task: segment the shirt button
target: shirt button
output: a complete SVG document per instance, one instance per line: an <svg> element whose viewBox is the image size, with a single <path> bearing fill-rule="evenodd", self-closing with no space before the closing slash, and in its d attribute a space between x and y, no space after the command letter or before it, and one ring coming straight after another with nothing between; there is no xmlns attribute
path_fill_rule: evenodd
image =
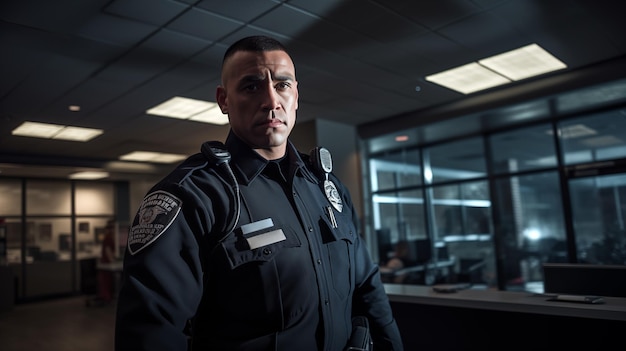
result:
<svg viewBox="0 0 626 351"><path fill-rule="evenodd" d="M324 301L325 305L329 305L329 300L325 299L327 300Z"/></svg>
<svg viewBox="0 0 626 351"><path fill-rule="evenodd" d="M317 259L317 263L320 264L321 264L321 260L319 259Z"/></svg>
<svg viewBox="0 0 626 351"><path fill-rule="evenodd" d="M267 255L271 254L272 253L271 249L267 248L266 247L263 251L264 254Z"/></svg>
<svg viewBox="0 0 626 351"><path fill-rule="evenodd" d="M308 227L308 231L311 232L313 231L313 228L312 227Z"/></svg>

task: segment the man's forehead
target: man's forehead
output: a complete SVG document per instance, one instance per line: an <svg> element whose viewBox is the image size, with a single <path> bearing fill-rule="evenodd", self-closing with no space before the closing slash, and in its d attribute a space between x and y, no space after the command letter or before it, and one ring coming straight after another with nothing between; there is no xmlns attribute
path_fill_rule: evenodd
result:
<svg viewBox="0 0 626 351"><path fill-rule="evenodd" d="M237 76L244 75L259 74L264 75L269 70L274 76L288 77L295 80L295 67L289 55L283 51L277 50L275 51L254 52L244 51L240 51L233 54L224 64L224 73Z"/></svg>

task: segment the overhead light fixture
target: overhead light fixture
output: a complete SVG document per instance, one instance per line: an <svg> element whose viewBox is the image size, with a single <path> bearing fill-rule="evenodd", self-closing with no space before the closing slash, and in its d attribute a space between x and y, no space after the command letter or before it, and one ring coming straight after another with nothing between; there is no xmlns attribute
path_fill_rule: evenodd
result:
<svg viewBox="0 0 626 351"><path fill-rule="evenodd" d="M74 173L69 176L70 179L93 180L106 178L110 176L108 172L100 171L84 171L82 172L78 172Z"/></svg>
<svg viewBox="0 0 626 351"><path fill-rule="evenodd" d="M104 133L102 129L97 129L78 127L53 124L34 122L27 122L29 121L23 123L12 131L12 135L52 139L56 139L86 142Z"/></svg>
<svg viewBox="0 0 626 351"><path fill-rule="evenodd" d="M222 125L228 124L228 117L222 113L217 103L200 100L181 97L174 97L146 111L147 114L179 119L191 120L199 122Z"/></svg>
<svg viewBox="0 0 626 351"><path fill-rule="evenodd" d="M563 69L567 67L565 64L536 44L532 44L521 48L477 61L482 65L514 81L520 80Z"/></svg>
<svg viewBox="0 0 626 351"><path fill-rule="evenodd" d="M85 128L77 127L67 126L62 129L57 134L52 137L52 139L57 139L86 142L103 133L103 131L98 129Z"/></svg>
<svg viewBox="0 0 626 351"><path fill-rule="evenodd" d="M467 94L505 84L566 68L565 64L536 44L531 44L521 48L497 55L455 68L425 77L427 80L462 93Z"/></svg>
<svg viewBox="0 0 626 351"><path fill-rule="evenodd" d="M427 80L459 92L465 94L469 94L478 91L509 83L512 81L476 63L471 63L426 77Z"/></svg>
<svg viewBox="0 0 626 351"><path fill-rule="evenodd" d="M154 152L144 151L136 151L120 156L119 160L130 161L146 162L161 163L172 163L180 161L186 158L186 155Z"/></svg>

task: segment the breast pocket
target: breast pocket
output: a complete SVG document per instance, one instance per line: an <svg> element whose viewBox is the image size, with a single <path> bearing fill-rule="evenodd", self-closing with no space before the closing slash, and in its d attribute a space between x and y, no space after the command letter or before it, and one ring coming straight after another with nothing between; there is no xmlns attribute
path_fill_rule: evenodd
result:
<svg viewBox="0 0 626 351"><path fill-rule="evenodd" d="M282 227L280 223L270 219L266 219L261 221L245 224L235 230L222 242L222 246L230 264L231 269L235 269L238 267L251 262L256 262L260 263L272 261L281 251L287 248L299 247L302 244L293 231L286 227Z"/></svg>
<svg viewBox="0 0 626 351"><path fill-rule="evenodd" d="M344 299L352 293L352 288L354 285L354 243L357 233L350 216L340 212L334 211L335 221L331 221L329 218L323 217L320 225L326 253L334 290L340 298Z"/></svg>

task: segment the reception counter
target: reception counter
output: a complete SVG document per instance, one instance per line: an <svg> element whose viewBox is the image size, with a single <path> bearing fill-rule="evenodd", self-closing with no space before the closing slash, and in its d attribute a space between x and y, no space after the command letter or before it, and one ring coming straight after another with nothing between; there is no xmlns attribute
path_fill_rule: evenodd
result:
<svg viewBox="0 0 626 351"><path fill-rule="evenodd" d="M435 349L441 350L498 349L527 349L541 347L553 347L557 349L579 349L584 346L623 345L623 332L626 327L626 298L603 297L603 304L586 304L575 302L549 301L552 296L522 292L464 289L456 292L444 293L435 292L433 287L425 286L386 284L385 288L390 299L394 313L402 334L406 350Z"/></svg>
<svg viewBox="0 0 626 351"><path fill-rule="evenodd" d="M529 313L573 317L626 321L626 298L603 297L604 303L600 304L587 304L572 302L550 301L551 295L536 294L525 292L510 292L491 290L480 290L464 289L451 293L439 293L434 291L432 287L407 285L394 285L390 284L385 286L389 298L394 302L410 303L441 306L487 310L511 312Z"/></svg>

